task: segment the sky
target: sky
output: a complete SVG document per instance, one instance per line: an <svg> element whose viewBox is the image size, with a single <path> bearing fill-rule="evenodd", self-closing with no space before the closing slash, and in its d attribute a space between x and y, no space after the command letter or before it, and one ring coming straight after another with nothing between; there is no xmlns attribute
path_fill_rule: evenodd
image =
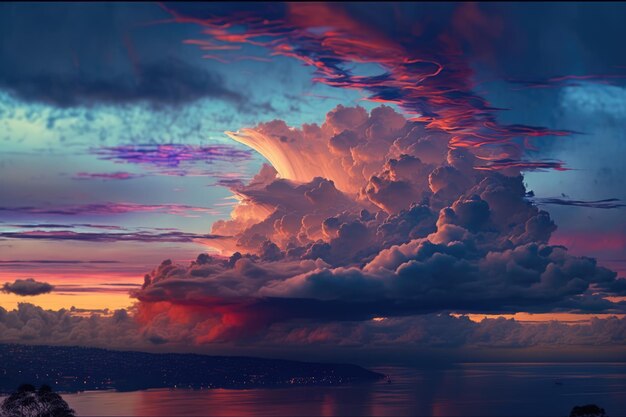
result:
<svg viewBox="0 0 626 417"><path fill-rule="evenodd" d="M0 341L211 353L232 352L282 357L305 355L326 359L348 357L413 359L419 357L480 359L555 358L622 360L626 337L626 245L625 188L626 55L622 46L626 5L618 3L199 3L78 3L34 4L5 2L0 9Z"/></svg>

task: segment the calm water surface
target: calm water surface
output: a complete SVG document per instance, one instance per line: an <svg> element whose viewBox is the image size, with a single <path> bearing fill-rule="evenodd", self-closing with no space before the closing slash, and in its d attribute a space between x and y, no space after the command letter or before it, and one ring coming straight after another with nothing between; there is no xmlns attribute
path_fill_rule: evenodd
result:
<svg viewBox="0 0 626 417"><path fill-rule="evenodd" d="M151 390L131 392L89 392L62 395L80 416L329 416L550 416L567 416L573 406L594 403L604 407L610 417L626 416L626 363L595 364L461 364L448 369L426 370L392 367L372 368L377 371L390 375L392 383L383 382L339 387L308 387L281 389L223 390Z"/></svg>

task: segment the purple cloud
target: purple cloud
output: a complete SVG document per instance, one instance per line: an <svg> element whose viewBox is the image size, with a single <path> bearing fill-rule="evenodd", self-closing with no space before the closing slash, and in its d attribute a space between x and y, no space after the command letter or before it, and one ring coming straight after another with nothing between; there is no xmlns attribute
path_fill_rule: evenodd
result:
<svg viewBox="0 0 626 417"><path fill-rule="evenodd" d="M101 159L124 163L140 164L162 168L176 168L187 163L200 162L208 164L215 162L238 162L250 160L252 156L251 151L243 149L230 145L213 145L207 146L180 144L138 144L96 148L91 151Z"/></svg>
<svg viewBox="0 0 626 417"><path fill-rule="evenodd" d="M120 172L104 173L97 173L79 172L74 175L72 179L81 180L95 179L108 180L126 180L144 177L146 175L118 171Z"/></svg>
<svg viewBox="0 0 626 417"><path fill-rule="evenodd" d="M492 161L488 161L485 165L479 165L475 166L475 169L480 170L489 170L493 171L511 169L527 171L535 171L553 169L559 171L565 171L569 170L562 161L548 160L540 160L532 161L517 159L512 159L509 158L505 159L497 159Z"/></svg>

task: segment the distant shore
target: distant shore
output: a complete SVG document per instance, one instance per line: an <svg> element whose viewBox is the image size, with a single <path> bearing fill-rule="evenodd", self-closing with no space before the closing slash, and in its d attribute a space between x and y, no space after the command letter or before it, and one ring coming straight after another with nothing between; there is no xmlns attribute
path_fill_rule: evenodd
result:
<svg viewBox="0 0 626 417"><path fill-rule="evenodd" d="M383 379L385 375L351 364L318 363L245 357L213 356L193 354L116 351L94 348L0 344L0 393L9 393L22 383L50 385L55 391L66 393L99 390L133 391L160 388L210 389L215 388L235 389L272 388L295 386L328 386L377 381Z"/></svg>

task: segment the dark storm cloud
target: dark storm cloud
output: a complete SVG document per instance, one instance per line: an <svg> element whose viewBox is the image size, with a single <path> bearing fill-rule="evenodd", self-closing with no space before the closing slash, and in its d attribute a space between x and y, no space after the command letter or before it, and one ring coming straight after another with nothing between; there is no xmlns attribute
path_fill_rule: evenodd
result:
<svg viewBox="0 0 626 417"><path fill-rule="evenodd" d="M504 20L502 38L493 42L495 59L490 62L491 67L498 70L504 79L528 80L526 85L549 84L566 84L587 79L602 82L611 82L622 83L625 73L623 69L626 64L622 49L622 40L626 35L626 27L620 23L626 18L626 5L622 3L601 2L597 3L571 2L567 3L535 3L531 4L513 3L481 3L478 7L486 14L493 16L501 16Z"/></svg>
<svg viewBox="0 0 626 417"><path fill-rule="evenodd" d="M90 75L60 74L45 73L34 75L22 73L8 73L0 68L0 88L25 101L41 102L61 107L86 106L97 104L122 104L144 102L158 106L188 103L204 98L217 98L241 105L247 100L243 95L225 87L224 81L220 76L191 66L183 61L171 60L148 64L137 64L138 75L127 74L109 78L95 78Z"/></svg>
<svg viewBox="0 0 626 417"><path fill-rule="evenodd" d="M222 76L206 67L201 67L184 60L180 55L171 55L164 45L180 45L180 39L155 30L145 24L164 18L164 14L156 4L27 4L5 3L0 6L0 62L0 88L25 101L39 102L61 107L86 106L101 104L120 104L144 102L158 107L183 104L206 98L223 100L239 106L247 106L247 96L229 88Z"/></svg>
<svg viewBox="0 0 626 417"><path fill-rule="evenodd" d="M31 278L26 279L18 279L11 283L5 283L1 290L6 293L10 293L15 294L21 296L32 296L39 295L51 292L54 288L54 286L50 284L43 282L37 281Z"/></svg>

